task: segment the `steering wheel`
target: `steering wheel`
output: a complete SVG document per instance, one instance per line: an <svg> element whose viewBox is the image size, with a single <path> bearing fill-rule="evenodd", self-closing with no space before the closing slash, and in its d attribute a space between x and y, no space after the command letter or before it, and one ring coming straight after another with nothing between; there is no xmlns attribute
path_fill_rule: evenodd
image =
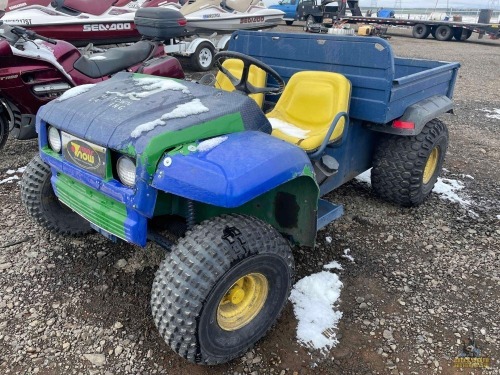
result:
<svg viewBox="0 0 500 375"><path fill-rule="evenodd" d="M217 68L229 79L237 91L239 91L247 95L252 94L265 93L263 94L277 95L283 92L285 86L285 82L281 76L276 71L266 64L252 57L241 53L230 51L223 51L216 54L214 58L215 62L214 63ZM252 84L248 82L249 70L252 65L253 65L261 69L271 76L277 83L279 87L273 87L267 86L262 88L253 86ZM237 59L243 61L243 68L241 78L235 77L229 70L222 66L222 62L227 59Z"/></svg>

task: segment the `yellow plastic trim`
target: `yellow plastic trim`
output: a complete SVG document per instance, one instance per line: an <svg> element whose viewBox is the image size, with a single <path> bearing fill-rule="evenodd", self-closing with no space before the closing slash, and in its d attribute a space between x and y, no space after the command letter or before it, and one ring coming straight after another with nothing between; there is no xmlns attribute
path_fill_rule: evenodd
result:
<svg viewBox="0 0 500 375"><path fill-rule="evenodd" d="M424 184L428 184L435 172L437 168L439 157L439 150L436 146L431 152L431 153L428 158L424 169L423 178L423 182Z"/></svg>
<svg viewBox="0 0 500 375"><path fill-rule="evenodd" d="M335 116L340 112L348 113L351 91L351 82L344 76L337 73L314 71L305 71L294 74L289 81L275 107L266 117L275 118L305 131L306 135L300 138L291 134L287 134L285 130L274 129L272 135L299 146L306 151L311 151L317 149L325 138ZM330 138L331 143L338 140L343 134L346 119L342 118L336 126Z"/></svg>
<svg viewBox="0 0 500 375"><path fill-rule="evenodd" d="M217 309L217 323L224 331L234 331L241 328L251 322L261 310L265 303L267 298L269 285L267 278L263 275L259 273L250 273L240 278L229 289L221 300Z"/></svg>
<svg viewBox="0 0 500 375"><path fill-rule="evenodd" d="M252 64L249 71L248 82L257 88L262 88L266 87L267 79L267 75L265 71L253 65ZM225 68L237 78L241 78L243 67L243 62L238 59L228 59L223 62L222 66ZM223 73L219 71L216 77L215 87L230 92L236 90L231 82ZM264 100L264 94L252 94L248 96L253 99L261 108Z"/></svg>

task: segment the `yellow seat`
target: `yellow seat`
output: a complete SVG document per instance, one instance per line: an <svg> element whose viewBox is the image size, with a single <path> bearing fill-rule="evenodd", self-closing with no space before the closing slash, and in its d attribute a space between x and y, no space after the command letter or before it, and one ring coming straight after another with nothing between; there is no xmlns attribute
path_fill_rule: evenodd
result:
<svg viewBox="0 0 500 375"><path fill-rule="evenodd" d="M262 88L266 87L267 75L265 71L253 65L249 69L248 82L256 88ZM222 66L227 69L237 78L241 78L243 67L243 61L236 59L228 59L223 62ZM233 85L226 75L219 71L216 77L215 87L230 92L235 90ZM251 98L262 108L264 98L264 94L252 94L248 96Z"/></svg>
<svg viewBox="0 0 500 375"><path fill-rule="evenodd" d="M312 151L318 149L324 140L336 116L343 112L348 113L351 91L350 81L344 76L337 73L314 71L305 71L294 74L290 79L285 88L274 109L266 115L271 123L273 130L272 135L291 143L295 144L306 151ZM330 137L329 142L334 142L341 138L344 131L346 119L342 116L337 123Z"/></svg>

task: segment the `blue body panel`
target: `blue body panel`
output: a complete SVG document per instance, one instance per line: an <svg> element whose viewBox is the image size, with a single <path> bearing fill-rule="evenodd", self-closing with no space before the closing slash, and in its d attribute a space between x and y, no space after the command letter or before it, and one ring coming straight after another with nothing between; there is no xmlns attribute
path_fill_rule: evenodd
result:
<svg viewBox="0 0 500 375"><path fill-rule="evenodd" d="M297 6L297 4L299 0L290 0L290 1L279 4L272 5L267 8L272 9L274 9L279 10L285 13L284 17L282 18L285 20L295 20L296 16Z"/></svg>
<svg viewBox="0 0 500 375"><path fill-rule="evenodd" d="M394 57L391 45L384 38L325 35L240 31L232 34L229 49L250 55L273 67L286 81L296 72L306 70L330 71L344 74L352 82L352 91L349 118L381 124L386 124L402 116L407 107L433 95L445 95L451 99L459 65L455 63L400 58ZM277 100L270 96L269 100Z"/></svg>
<svg viewBox="0 0 500 375"><path fill-rule="evenodd" d="M186 155L178 154L171 156L164 156L157 169L152 185L159 190L212 205L229 208L240 206L254 198L286 182L303 174L305 168L312 170L311 163L305 152L299 148L286 142L261 132L250 131L230 134L224 137L224 141L209 151L202 152L196 151Z"/></svg>

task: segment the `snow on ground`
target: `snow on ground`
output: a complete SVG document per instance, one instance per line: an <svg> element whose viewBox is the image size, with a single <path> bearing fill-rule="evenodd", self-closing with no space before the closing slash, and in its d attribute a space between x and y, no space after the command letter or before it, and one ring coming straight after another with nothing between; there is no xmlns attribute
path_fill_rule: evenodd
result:
<svg viewBox="0 0 500 375"><path fill-rule="evenodd" d="M0 185L7 183L11 183L17 180L20 180L19 176L15 175L13 176L5 178L7 179L0 180Z"/></svg>
<svg viewBox="0 0 500 375"><path fill-rule="evenodd" d="M329 270L334 269L343 270L343 268L341 264L336 261L333 261L323 266L323 268Z"/></svg>
<svg viewBox="0 0 500 375"><path fill-rule="evenodd" d="M443 199L458 203L463 206L468 206L472 203L467 199L458 195L457 192L463 189L464 185L461 181L457 180L438 177L438 178L432 192L436 193ZM371 169L359 175L355 179L360 182L367 183L365 184L371 185ZM465 175L463 176L469 179L473 179L475 178L469 175ZM443 171L446 171L443 167Z"/></svg>
<svg viewBox="0 0 500 375"><path fill-rule="evenodd" d="M209 109L203 105L200 99L194 99L191 101L183 104L177 105L175 109L170 112L163 115L158 119L142 124L136 127L131 133L131 137L138 138L143 132L147 132L152 130L156 127L160 125L165 125L167 119L182 118L187 117L191 115L194 115L209 111Z"/></svg>
<svg viewBox="0 0 500 375"><path fill-rule="evenodd" d="M463 206L468 206L472 203L470 201L458 195L457 192L464 188L464 184L460 181L452 179L438 178L438 179L434 187L433 192L434 192L440 195L442 199L445 199L454 202L456 202Z"/></svg>
<svg viewBox="0 0 500 375"><path fill-rule="evenodd" d="M12 174L19 173L23 174L26 168L27 167L21 167L16 170L7 170L6 174L10 175Z"/></svg>
<svg viewBox="0 0 500 375"><path fill-rule="evenodd" d="M350 253L350 249L345 249L343 254L342 257L348 259L350 262L355 263L355 261L353 257L348 253Z"/></svg>
<svg viewBox="0 0 500 375"><path fill-rule="evenodd" d="M197 149L200 152L206 152L216 147L222 143L227 140L227 136L222 136L224 137L217 137L209 139L203 141L198 144Z"/></svg>
<svg viewBox="0 0 500 375"><path fill-rule="evenodd" d="M307 137L309 130L305 130L298 127L294 125L276 118L268 118L268 119L271 124L272 128L278 130L287 135L298 138L302 139Z"/></svg>
<svg viewBox="0 0 500 375"><path fill-rule="evenodd" d="M317 349L325 353L330 349L336 346L338 342L335 331L338 323L342 316L342 312L336 310L335 305L339 298L341 289L343 285L337 274L325 271L320 272L304 277L295 284L291 292L290 299L294 306L294 313L298 321L297 332L297 336L299 343L312 349Z"/></svg>
<svg viewBox="0 0 500 375"><path fill-rule="evenodd" d="M87 92L95 86L95 84L84 84L86 85L82 85L74 87L70 89L63 93L60 97L55 100L59 102L66 100L84 93Z"/></svg>
<svg viewBox="0 0 500 375"><path fill-rule="evenodd" d="M484 109L479 109L479 111L486 112L486 117L494 119L499 119L500 121L500 110L499 108L495 108L492 110L488 110L490 109L482 108Z"/></svg>

